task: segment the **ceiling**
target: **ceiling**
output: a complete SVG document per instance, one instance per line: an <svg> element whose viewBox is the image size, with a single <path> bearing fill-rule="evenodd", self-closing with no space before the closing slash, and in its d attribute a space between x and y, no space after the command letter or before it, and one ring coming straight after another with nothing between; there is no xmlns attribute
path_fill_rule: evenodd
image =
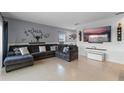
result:
<svg viewBox="0 0 124 93"><path fill-rule="evenodd" d="M77 25L89 23L93 21L99 20L111 17L115 15L115 12L3 12L3 15L6 17L13 18L17 19L22 20L33 22L41 24L44 24L58 27L70 29L76 29Z"/></svg>

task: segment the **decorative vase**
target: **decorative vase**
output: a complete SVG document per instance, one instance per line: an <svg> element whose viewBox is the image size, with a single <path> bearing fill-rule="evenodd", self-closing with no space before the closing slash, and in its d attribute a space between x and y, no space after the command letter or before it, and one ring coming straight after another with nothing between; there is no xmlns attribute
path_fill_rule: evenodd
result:
<svg viewBox="0 0 124 93"><path fill-rule="evenodd" d="M36 37L37 42L39 42L40 36L36 36L35 39Z"/></svg>

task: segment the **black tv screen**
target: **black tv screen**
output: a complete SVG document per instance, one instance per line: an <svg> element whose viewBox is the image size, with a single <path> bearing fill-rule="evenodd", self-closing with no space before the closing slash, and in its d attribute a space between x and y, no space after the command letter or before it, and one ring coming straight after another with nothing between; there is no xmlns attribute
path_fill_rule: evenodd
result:
<svg viewBox="0 0 124 93"><path fill-rule="evenodd" d="M83 35L84 39L84 42L95 43L100 43L107 42L111 42L111 26L103 26L105 27L92 28L84 29L83 31L84 37Z"/></svg>

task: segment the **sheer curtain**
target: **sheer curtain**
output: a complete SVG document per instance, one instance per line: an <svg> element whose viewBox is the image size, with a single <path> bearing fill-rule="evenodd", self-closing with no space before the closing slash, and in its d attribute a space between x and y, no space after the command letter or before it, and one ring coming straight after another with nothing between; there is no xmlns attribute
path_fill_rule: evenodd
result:
<svg viewBox="0 0 124 93"><path fill-rule="evenodd" d="M59 32L59 43L64 43L66 38L65 32Z"/></svg>

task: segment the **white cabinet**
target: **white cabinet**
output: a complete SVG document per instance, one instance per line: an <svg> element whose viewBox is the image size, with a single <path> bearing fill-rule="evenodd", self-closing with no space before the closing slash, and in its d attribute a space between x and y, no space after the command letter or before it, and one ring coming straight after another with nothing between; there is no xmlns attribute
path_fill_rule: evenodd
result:
<svg viewBox="0 0 124 93"><path fill-rule="evenodd" d="M105 53L99 52L87 51L87 58L94 59L94 60L103 61L105 60Z"/></svg>
<svg viewBox="0 0 124 93"><path fill-rule="evenodd" d="M104 49L94 48L88 48L87 46L86 50L87 58L88 58L100 61L105 61L106 51L108 50Z"/></svg>

